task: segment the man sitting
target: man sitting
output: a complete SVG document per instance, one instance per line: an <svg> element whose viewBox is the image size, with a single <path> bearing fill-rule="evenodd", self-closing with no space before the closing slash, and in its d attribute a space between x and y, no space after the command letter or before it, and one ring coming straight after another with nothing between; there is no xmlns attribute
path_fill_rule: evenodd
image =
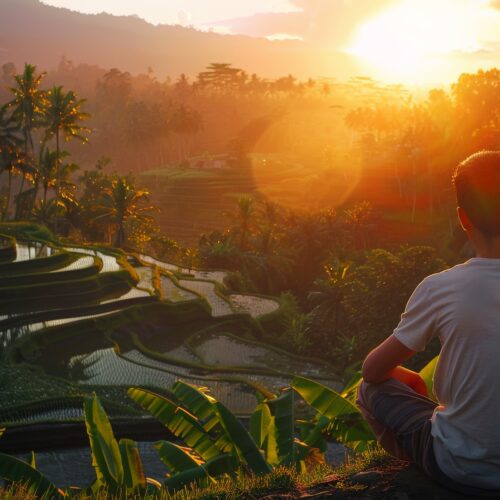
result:
<svg viewBox="0 0 500 500"><path fill-rule="evenodd" d="M414 291L394 333L367 355L363 365L363 380L358 393L358 405L373 429L381 445L392 455L414 461L425 473L445 486L470 496L500 496L500 152L483 151L469 157L457 167L454 180L458 204L457 212L460 223L476 250L476 257L446 271L426 277ZM424 350L429 341L436 336L440 339L441 350L434 377L434 390L438 403L428 398L425 384L418 374L399 365L417 352Z"/></svg>

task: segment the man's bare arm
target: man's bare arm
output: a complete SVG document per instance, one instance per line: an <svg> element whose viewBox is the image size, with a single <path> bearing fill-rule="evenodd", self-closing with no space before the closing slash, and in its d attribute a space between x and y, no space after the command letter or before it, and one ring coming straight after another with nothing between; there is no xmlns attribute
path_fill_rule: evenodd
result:
<svg viewBox="0 0 500 500"><path fill-rule="evenodd" d="M421 394L427 394L426 386L419 374L400 366L401 363L415 354L415 352L405 346L395 337L392 335L369 353L364 362L362 370L363 378L367 383L379 383L391 378L395 378L408 385Z"/></svg>

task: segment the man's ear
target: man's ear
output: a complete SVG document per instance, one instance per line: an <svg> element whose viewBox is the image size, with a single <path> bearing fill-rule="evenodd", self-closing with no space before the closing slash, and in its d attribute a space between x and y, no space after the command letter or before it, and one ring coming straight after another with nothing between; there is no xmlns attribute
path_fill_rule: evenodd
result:
<svg viewBox="0 0 500 500"><path fill-rule="evenodd" d="M461 226L464 231L470 231L473 227L472 223L469 217L465 211L462 207L457 207L457 210L458 218L460 222Z"/></svg>

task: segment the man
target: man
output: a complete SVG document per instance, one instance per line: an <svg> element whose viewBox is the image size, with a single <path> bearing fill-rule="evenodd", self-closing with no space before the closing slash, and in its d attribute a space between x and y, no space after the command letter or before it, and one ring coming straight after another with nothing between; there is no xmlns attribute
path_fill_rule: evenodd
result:
<svg viewBox="0 0 500 500"><path fill-rule="evenodd" d="M393 334L367 355L363 365L363 380L358 393L358 404L381 444L389 453L415 462L425 473L445 486L470 496L500 496L500 151L483 151L469 157L457 167L454 180L458 204L457 212L460 223L476 251L476 257L441 273L429 276L415 289ZM434 390L438 403L428 398L425 384L418 374L399 365L424 347L436 335L441 343L441 351L434 376Z"/></svg>

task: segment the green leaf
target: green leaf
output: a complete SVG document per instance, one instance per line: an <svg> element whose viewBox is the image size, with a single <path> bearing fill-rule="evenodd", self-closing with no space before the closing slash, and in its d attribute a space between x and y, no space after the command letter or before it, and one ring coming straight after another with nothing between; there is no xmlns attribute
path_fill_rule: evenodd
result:
<svg viewBox="0 0 500 500"><path fill-rule="evenodd" d="M274 467L279 464L278 449L276 441L275 422L275 418L271 415L271 411L268 405L261 402L253 413L250 420L250 434L259 448L264 449L267 462Z"/></svg>
<svg viewBox="0 0 500 500"><path fill-rule="evenodd" d="M36 462L35 455L34 451L31 451L30 455L30 459L29 463L32 468L36 469Z"/></svg>
<svg viewBox="0 0 500 500"><path fill-rule="evenodd" d="M260 474L270 472L271 468L264 459L257 445L243 425L226 407L219 402L213 404L219 416L222 425L233 444L236 452L240 459L245 461L252 471L256 474Z"/></svg>
<svg viewBox="0 0 500 500"><path fill-rule="evenodd" d="M375 437L372 430L362 415L353 413L342 415L337 418L330 421L326 432L333 438L358 451L365 451L372 445L375 440Z"/></svg>
<svg viewBox="0 0 500 500"><path fill-rule="evenodd" d="M205 430L210 431L219 424L218 416L213 407L213 403L217 401L209 394L207 388L199 388L181 381L177 381L172 388L172 392L183 407L198 418L202 423Z"/></svg>
<svg viewBox="0 0 500 500"><path fill-rule="evenodd" d="M161 440L163 441L156 441L154 445L162 462L167 466L171 473L175 474L187 470L195 468L204 463L204 461L199 459L190 448L182 447L168 441Z"/></svg>
<svg viewBox="0 0 500 500"><path fill-rule="evenodd" d="M330 419L322 415L320 415L316 423L310 422L310 425L305 428L302 434L302 441L307 445L311 447L317 448L322 451L326 451L326 442L323 436L324 431L330 423Z"/></svg>
<svg viewBox="0 0 500 500"><path fill-rule="evenodd" d="M252 437L256 443L258 447L263 448L266 439L268 435L270 422L272 418L271 412L268 405L264 403L260 403L256 408L251 416L250 421L250 433Z"/></svg>
<svg viewBox="0 0 500 500"><path fill-rule="evenodd" d="M127 393L135 402L148 411L163 424L177 437L183 440L188 446L192 448L206 461L220 455L220 450L216 447L208 434L196 417L178 405L167 398L146 390L139 388L130 388Z"/></svg>
<svg viewBox="0 0 500 500"><path fill-rule="evenodd" d="M128 439L121 439L119 442L119 446L123 467L125 486L133 490L146 488L146 479L144 475L143 467L136 441Z"/></svg>
<svg viewBox="0 0 500 500"><path fill-rule="evenodd" d="M124 474L121 456L120 449L114 435L108 418L95 393L93 396L84 396L84 410L86 427L92 453L92 464L95 469L97 478L98 485L105 485L112 490L116 489L122 485L124 481Z"/></svg>
<svg viewBox="0 0 500 500"><path fill-rule="evenodd" d="M344 388L341 394L341 396L348 400L350 402L354 404L356 403L358 388L362 381L363 380L361 371L357 371L354 375Z"/></svg>
<svg viewBox="0 0 500 500"><path fill-rule="evenodd" d="M293 406L294 402L294 395L293 390L289 389L279 397L266 402L274 419L274 424L273 428L278 449L279 463L285 465L291 465L294 461L294 410Z"/></svg>
<svg viewBox="0 0 500 500"><path fill-rule="evenodd" d="M55 498L62 498L63 496L60 490L42 474L29 464L12 456L6 454L0 453L0 477L8 481L24 484L30 490L34 491L38 497Z"/></svg>
<svg viewBox="0 0 500 500"><path fill-rule="evenodd" d="M211 482L215 482L213 478L226 474L233 475L237 465L233 456L231 455L220 455L205 463L194 468L183 471L171 477L164 483L166 488L171 492L181 489L190 484L195 482L201 486Z"/></svg>
<svg viewBox="0 0 500 500"><path fill-rule="evenodd" d="M368 442L375 439L372 431L357 407L334 390L327 387L317 382L300 377L295 377L292 383L292 387L303 397L305 401L318 411L322 415L330 420L327 431L329 435L343 443L352 447L354 442L357 447L359 441L365 441L368 447Z"/></svg>
<svg viewBox="0 0 500 500"><path fill-rule="evenodd" d="M172 388L172 392L185 408L199 419L202 420L208 420L217 416L212 405L216 400L209 394L207 388L199 388L181 381L177 381Z"/></svg>
<svg viewBox="0 0 500 500"><path fill-rule="evenodd" d="M346 414L359 413L358 408L349 401L341 396L338 392L319 383L302 377L295 377L292 382L291 386L297 391L306 402L320 413L330 419Z"/></svg>
<svg viewBox="0 0 500 500"><path fill-rule="evenodd" d="M435 356L419 373L424 381L427 387L428 392L430 399L437 400L433 390L433 379L435 370L439 357L440 356Z"/></svg>

